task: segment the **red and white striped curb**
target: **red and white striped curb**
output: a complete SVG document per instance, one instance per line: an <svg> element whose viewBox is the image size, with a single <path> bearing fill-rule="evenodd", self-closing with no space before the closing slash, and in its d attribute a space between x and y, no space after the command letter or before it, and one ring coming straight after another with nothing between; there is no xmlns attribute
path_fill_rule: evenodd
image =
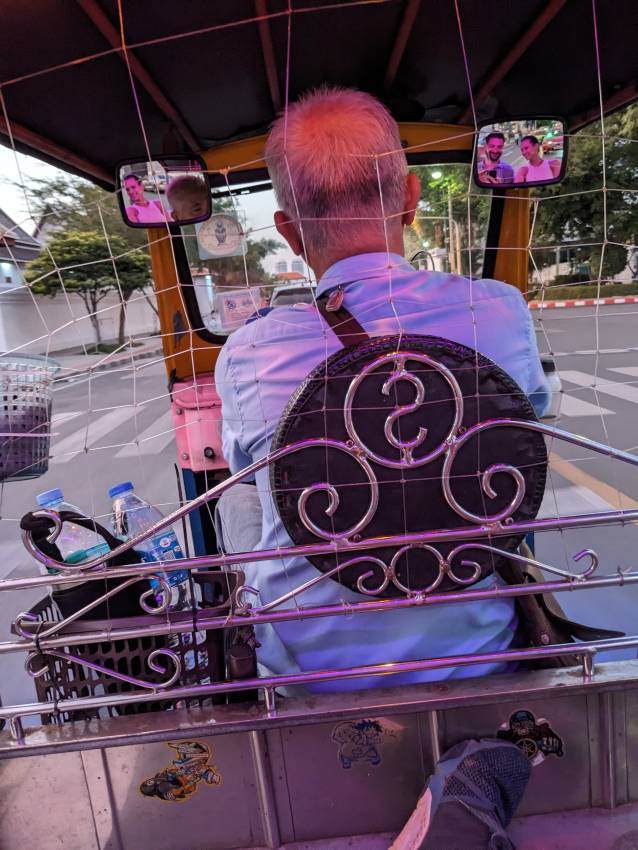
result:
<svg viewBox="0 0 638 850"><path fill-rule="evenodd" d="M589 298L579 299L532 301L528 302L529 309L547 309L567 307L575 307L605 305L638 303L638 296L625 296L623 297Z"/></svg>

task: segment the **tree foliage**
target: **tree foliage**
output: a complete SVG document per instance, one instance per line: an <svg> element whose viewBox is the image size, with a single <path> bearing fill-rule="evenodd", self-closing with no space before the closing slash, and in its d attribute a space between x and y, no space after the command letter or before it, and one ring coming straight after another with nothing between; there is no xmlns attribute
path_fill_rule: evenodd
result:
<svg viewBox="0 0 638 850"><path fill-rule="evenodd" d="M64 232L95 232L112 236L119 236L130 247L146 246L147 242L146 230L134 229L126 225L122 219L116 195L108 192L82 179L61 173L51 177L41 178L31 178L26 188L31 215L44 226L45 231Z"/></svg>
<svg viewBox="0 0 638 850"><path fill-rule="evenodd" d="M452 163L439 166L421 166L413 169L418 175L421 185L421 196L414 225L406 246L408 251L424 249L450 248L450 227L454 230L453 245L455 237L460 240L461 273L475 276L479 274L482 254L482 243L486 230L490 207L490 192L476 188L470 179L470 168L462 163Z"/></svg>
<svg viewBox="0 0 638 850"><path fill-rule="evenodd" d="M570 138L567 173L563 183L533 191L539 200L534 230L534 244L557 245L564 243L580 244L575 250L580 262L590 262L593 276L611 277L624 269L627 261L627 245L634 244L638 235L638 197L634 194L638 176L638 103L605 118L603 136L601 122L590 125ZM540 265L554 263L551 252L539 252L536 262Z"/></svg>
<svg viewBox="0 0 638 850"><path fill-rule="evenodd" d="M52 236L39 257L29 266L27 281L51 270L51 255L57 264L67 266L62 274L65 290L79 294L85 305L95 332L97 346L101 345L99 318L96 314L97 306L109 292L117 291L121 297L118 324L118 345L124 345L127 302L136 290L145 291L152 284L146 230L129 228L122 219L116 195L81 179L60 173L52 177L32 178L27 187L27 193L31 214L38 220L42 233L47 237ZM58 276L50 275L32 286L32 291L53 296L63 288ZM102 259L88 275L85 263L97 261L98 256ZM69 266L74 264L79 266L77 272ZM148 300L152 309L156 309L153 302ZM118 257L116 263L112 262L112 257Z"/></svg>
<svg viewBox="0 0 638 850"><path fill-rule="evenodd" d="M120 333L123 338L123 325L122 312L132 293L149 285L149 266L147 253L131 247L119 235L113 235L107 240L104 234L94 231L70 231L55 234L40 254L28 264L25 275L34 293L53 297L60 292L75 293L82 299L95 333L98 350L101 342L98 308L101 301L113 290L118 291L122 301L120 316Z"/></svg>

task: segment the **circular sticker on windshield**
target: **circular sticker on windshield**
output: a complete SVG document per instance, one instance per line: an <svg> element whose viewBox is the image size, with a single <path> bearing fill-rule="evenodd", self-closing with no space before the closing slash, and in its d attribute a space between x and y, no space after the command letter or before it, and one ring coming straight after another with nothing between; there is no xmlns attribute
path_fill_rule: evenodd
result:
<svg viewBox="0 0 638 850"><path fill-rule="evenodd" d="M240 256L244 253L244 233L239 221L234 215L225 214L216 214L206 221L196 226L197 237L199 254L201 258L210 258Z"/></svg>

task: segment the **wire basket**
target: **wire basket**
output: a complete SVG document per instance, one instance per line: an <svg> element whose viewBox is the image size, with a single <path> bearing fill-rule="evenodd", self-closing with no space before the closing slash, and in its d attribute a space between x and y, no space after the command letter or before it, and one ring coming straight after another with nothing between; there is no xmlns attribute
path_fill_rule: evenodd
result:
<svg viewBox="0 0 638 850"><path fill-rule="evenodd" d="M53 361L44 357L4 355L0 357L0 481L10 480L14 481L36 478L48 471L51 432L52 379L60 366Z"/></svg>

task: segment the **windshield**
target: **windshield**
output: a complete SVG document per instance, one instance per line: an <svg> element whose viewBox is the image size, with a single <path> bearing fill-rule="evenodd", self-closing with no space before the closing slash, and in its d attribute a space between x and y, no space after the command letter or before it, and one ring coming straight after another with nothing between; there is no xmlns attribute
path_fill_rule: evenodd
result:
<svg viewBox="0 0 638 850"><path fill-rule="evenodd" d="M202 224L182 228L199 315L192 317L194 326L222 336L230 334L258 311L266 308L312 301L316 283L313 273L302 258L295 255L275 229L273 219L277 206L273 190L266 184L234 187L232 192L213 194L213 217ZM421 197L414 224L403 232L405 255L418 269L480 276L489 214L491 193L475 188L470 179L470 165L465 163L449 163L438 165L413 167L421 182Z"/></svg>

